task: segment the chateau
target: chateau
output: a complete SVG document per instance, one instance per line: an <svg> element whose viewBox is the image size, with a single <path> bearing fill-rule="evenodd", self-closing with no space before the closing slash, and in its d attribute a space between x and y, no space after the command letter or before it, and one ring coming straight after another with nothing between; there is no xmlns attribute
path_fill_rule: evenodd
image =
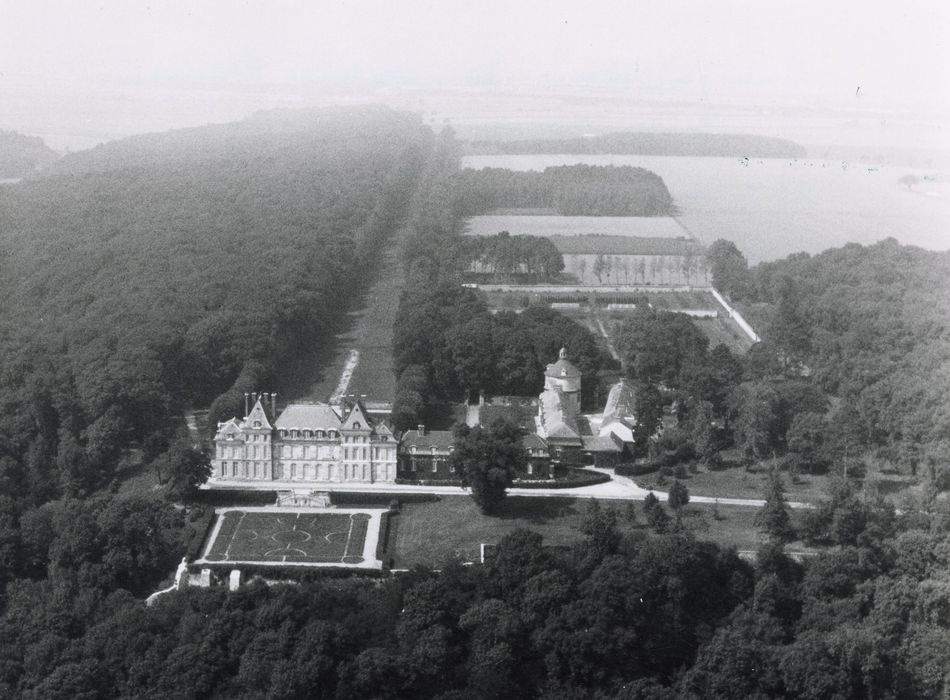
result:
<svg viewBox="0 0 950 700"><path fill-rule="evenodd" d="M219 424L215 438L215 455L212 461L213 472L209 482L237 480L259 482L359 482L363 483L394 482L396 478L397 444L393 434L385 424L372 421L360 402L338 408L324 403L290 403L274 421L275 403L272 399L269 412L265 406L267 394L255 398L253 406L242 421L234 418Z"/></svg>

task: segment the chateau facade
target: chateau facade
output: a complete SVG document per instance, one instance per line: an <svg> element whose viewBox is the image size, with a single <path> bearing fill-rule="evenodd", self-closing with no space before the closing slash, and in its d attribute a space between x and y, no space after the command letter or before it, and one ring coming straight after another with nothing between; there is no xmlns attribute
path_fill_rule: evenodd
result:
<svg viewBox="0 0 950 700"><path fill-rule="evenodd" d="M242 421L234 418L219 424L215 438L215 455L212 461L213 472L209 481L247 481L277 486L295 482L370 483L395 481L397 468L397 443L392 432L385 424L372 422L360 402L339 409L324 403L298 403L288 405L275 421L269 414L261 398L257 398L253 407Z"/></svg>

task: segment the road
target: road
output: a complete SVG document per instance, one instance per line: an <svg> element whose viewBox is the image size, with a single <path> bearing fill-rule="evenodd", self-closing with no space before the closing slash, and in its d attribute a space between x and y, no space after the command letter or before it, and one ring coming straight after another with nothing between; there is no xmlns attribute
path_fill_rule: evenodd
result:
<svg viewBox="0 0 950 700"><path fill-rule="evenodd" d="M629 478L617 475L606 469L589 468L611 476L611 481L590 486L570 488L509 488L507 494L530 497L568 497L642 501L650 491L640 487ZM466 488L447 486L418 486L379 482L373 483L347 482L343 483L319 481L307 482L296 481L291 484L284 483L266 482L266 487L274 490L291 488L296 491L333 491L401 494L417 493L440 495L461 495L467 493ZM720 498L690 495L690 503L700 503L754 507L760 507L765 503L762 499ZM214 489L247 489L249 481L235 480L215 480ZM790 508L812 508L811 503L789 502ZM654 495L662 501L666 500L667 492L653 491ZM261 482L249 482L255 487L262 486Z"/></svg>

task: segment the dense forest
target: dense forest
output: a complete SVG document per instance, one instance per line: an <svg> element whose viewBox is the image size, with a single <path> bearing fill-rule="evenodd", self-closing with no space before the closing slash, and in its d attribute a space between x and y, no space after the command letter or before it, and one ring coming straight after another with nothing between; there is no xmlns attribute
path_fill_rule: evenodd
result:
<svg viewBox="0 0 950 700"><path fill-rule="evenodd" d="M368 281L376 248L403 214L433 138L415 116L369 108L297 114L268 114L241 123L148 137L148 149L135 139L67 157L51 171L0 189L0 448L0 649L0 696L28 695L20 651L37 639L62 651L61 641L82 637L89 622L148 592L203 535L201 507L175 508L207 474L207 457L183 429L182 413L190 406L212 405L212 418L238 413L244 390L279 386L298 357L311 358L325 347L346 310L346 300ZM42 622L21 618L34 599L58 601L66 623L50 637ZM156 472L164 487L145 496L124 492L122 481L146 469ZM41 692L38 697L78 697L80 692Z"/></svg>
<svg viewBox="0 0 950 700"><path fill-rule="evenodd" d="M154 135L143 149L136 139L66 157L51 175L0 190L0 265L3 417L0 423L0 453L14 462L3 469L18 493L40 500L64 490L80 491L108 483L122 448L132 443L161 444L170 423L187 406L212 404L212 419L236 414L242 404L241 392L275 384L297 357L318 354L341 316L344 299L357 289L379 242L403 210L431 138L415 118L379 109L280 118L272 114L243 123L170 134L162 149Z"/></svg>
<svg viewBox="0 0 950 700"><path fill-rule="evenodd" d="M0 179L9 178L19 178L33 174L37 170L54 162L59 156L43 142L41 138L27 136L16 132L0 130Z"/></svg>
<svg viewBox="0 0 950 700"><path fill-rule="evenodd" d="M476 154L583 154L736 157L781 158L800 158L806 155L805 149L798 144L785 139L745 134L665 133L618 132L589 137L534 140L492 141L477 141L467 144L467 150Z"/></svg>
<svg viewBox="0 0 950 700"><path fill-rule="evenodd" d="M620 518L640 520L647 510L588 507L581 527L586 537L575 549L546 549L539 535L521 530L501 539L485 566L464 567L448 561L438 574L421 569L389 579L317 579L294 586L254 583L233 594L220 588L165 595L151 608L116 586L114 559L99 565L75 558L88 554L97 525L130 516L130 535L101 541L100 548L126 555L130 542L142 542L138 510L93 513L76 505L60 517L73 516L77 531L49 551L53 563L78 568L93 585L80 590L52 566L49 580L8 584L0 625L0 691L4 696L43 699L135 697L404 698L613 698L650 700L681 698L940 698L950 686L950 651L948 518L944 516L898 516L892 508L842 489L829 505L836 547L802 566L786 556L779 541L762 547L751 565L729 550L697 541L668 514L666 525L620 534Z"/></svg>
<svg viewBox="0 0 950 700"><path fill-rule="evenodd" d="M928 478L945 488L950 487L950 334L950 254L931 252L886 240L871 246L849 245L813 256L803 253L749 269L742 254L730 242L718 241L709 250L715 285L732 296L767 341L756 348L752 358L763 374L808 382L832 400L833 410L810 418L820 432L812 438L823 440L828 432L846 433L855 453L872 452L906 474Z"/></svg>
<svg viewBox="0 0 950 700"><path fill-rule="evenodd" d="M543 172L509 170L497 168L465 169L457 173L455 187L458 213L463 216L483 214L499 209L533 209L550 210L564 216L664 216L676 214L673 200L662 179L654 173L643 168L606 166L572 165L546 168Z"/></svg>

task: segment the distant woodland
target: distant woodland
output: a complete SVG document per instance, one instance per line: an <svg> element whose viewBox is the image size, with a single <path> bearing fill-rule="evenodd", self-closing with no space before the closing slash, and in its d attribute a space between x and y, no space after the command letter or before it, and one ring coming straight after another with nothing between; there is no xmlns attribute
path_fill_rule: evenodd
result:
<svg viewBox="0 0 950 700"><path fill-rule="evenodd" d="M57 160L59 156L38 137L32 137L10 131L0 130L0 179L7 178L20 178L31 174L37 170Z"/></svg>
<svg viewBox="0 0 950 700"><path fill-rule="evenodd" d="M654 173L643 168L604 166L574 165L547 168L542 172L526 172L495 168L487 168L480 170L465 169L454 175L458 212L462 216L485 214L493 210L513 208L548 209L565 216L668 216L676 213L672 197L662 179Z"/></svg>
<svg viewBox="0 0 950 700"><path fill-rule="evenodd" d="M805 149L797 143L784 139L745 134L665 133L619 132L589 137L557 139L500 141L476 141L466 144L467 152L480 155L505 154L586 154L725 157L800 158L806 155Z"/></svg>

